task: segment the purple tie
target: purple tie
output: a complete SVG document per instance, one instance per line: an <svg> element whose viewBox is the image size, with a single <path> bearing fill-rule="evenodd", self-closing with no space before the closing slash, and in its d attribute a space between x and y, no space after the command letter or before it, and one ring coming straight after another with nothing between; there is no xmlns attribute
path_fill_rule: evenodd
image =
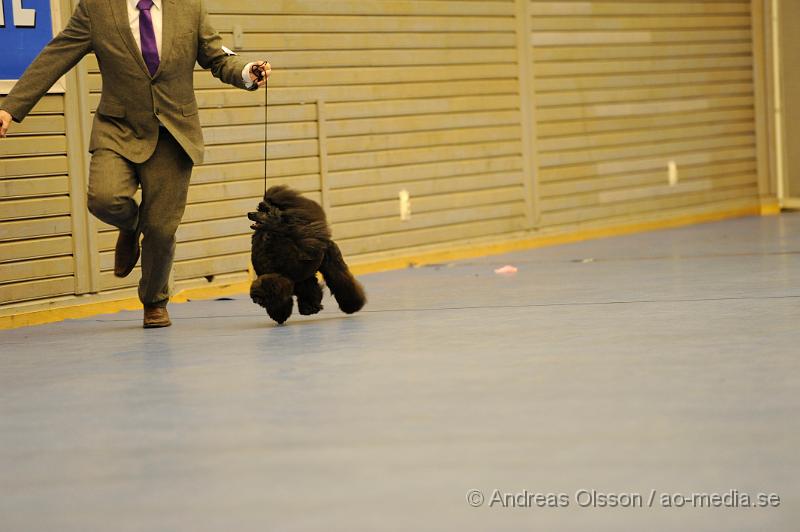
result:
<svg viewBox="0 0 800 532"><path fill-rule="evenodd" d="M139 23L140 33L141 51L145 62L151 75L155 75L160 63L156 39L150 11L153 5L153 0L139 0L137 7L140 11Z"/></svg>

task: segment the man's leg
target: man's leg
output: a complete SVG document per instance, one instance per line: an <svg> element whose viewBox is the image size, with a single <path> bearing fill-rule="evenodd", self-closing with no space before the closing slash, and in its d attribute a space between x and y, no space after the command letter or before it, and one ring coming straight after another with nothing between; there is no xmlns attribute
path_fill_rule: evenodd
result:
<svg viewBox="0 0 800 532"><path fill-rule="evenodd" d="M137 230L139 208L133 197L137 190L139 184L134 165L118 154L108 149L99 149L93 153L90 166L88 193L88 208L97 218L120 229L116 246L114 273L120 277L125 277L132 271L139 257L139 234Z"/></svg>
<svg viewBox="0 0 800 532"><path fill-rule="evenodd" d="M155 152L148 161L136 166L142 186L142 202L139 213L139 229L143 235L142 248L142 275L139 287L139 298L145 306L146 326L148 309L164 309L169 299L169 279L175 251L175 234L184 212L193 164L189 157L174 138L164 128L160 128L160 136ZM164 312L166 316L164 324L168 324L168 315Z"/></svg>

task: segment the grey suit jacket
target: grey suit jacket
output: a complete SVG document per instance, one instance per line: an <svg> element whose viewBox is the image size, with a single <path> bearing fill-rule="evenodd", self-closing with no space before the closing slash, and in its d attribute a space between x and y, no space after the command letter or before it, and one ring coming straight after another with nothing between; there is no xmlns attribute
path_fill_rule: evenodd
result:
<svg viewBox="0 0 800 532"><path fill-rule="evenodd" d="M16 122L22 121L36 103L57 80L93 50L97 58L102 76L102 94L92 128L90 152L105 147L136 163L144 162L153 154L158 138L159 122L166 127L197 165L203 161L204 144L193 85L193 71L196 62L223 81L243 89L242 71L246 63L235 56L229 56L221 49L221 38L211 26L203 0L163 0L162 48L159 70L151 77L130 29L126 0L81 0L64 30L47 45L25 72L0 107L10 113Z"/></svg>

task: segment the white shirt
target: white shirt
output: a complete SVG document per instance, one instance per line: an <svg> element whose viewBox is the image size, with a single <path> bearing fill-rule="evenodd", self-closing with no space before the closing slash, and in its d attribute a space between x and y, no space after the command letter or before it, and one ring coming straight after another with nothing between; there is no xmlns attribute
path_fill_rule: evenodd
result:
<svg viewBox="0 0 800 532"><path fill-rule="evenodd" d="M153 0L153 5L150 11L154 30L158 53L161 55L162 43L163 14L162 7L162 0ZM137 8L138 0L127 0L127 5L131 32L137 45L141 52L140 19L140 10Z"/></svg>
<svg viewBox="0 0 800 532"><path fill-rule="evenodd" d="M162 47L163 17L162 0L153 0L153 5L150 10L158 53L160 58ZM137 45L141 52L140 17L140 11L137 6L139 0L127 0L127 7L131 32ZM251 67L256 63L248 63L242 71L242 78L248 88L252 87L253 83L250 78L249 74Z"/></svg>

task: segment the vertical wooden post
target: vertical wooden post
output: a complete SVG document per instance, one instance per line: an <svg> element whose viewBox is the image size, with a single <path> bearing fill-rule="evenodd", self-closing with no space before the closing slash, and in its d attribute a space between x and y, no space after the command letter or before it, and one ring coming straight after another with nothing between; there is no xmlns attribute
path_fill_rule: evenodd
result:
<svg viewBox="0 0 800 532"><path fill-rule="evenodd" d="M536 229L540 224L539 194L537 181L538 167L538 159L536 145L535 100L532 50L531 41L531 28L529 4L529 0L516 0L516 14L515 12L520 110L522 133L523 181L525 195L527 224L530 229Z"/></svg>
<svg viewBox="0 0 800 532"><path fill-rule="evenodd" d="M317 100L318 145L319 163L321 201L324 212L329 213L330 209L330 200L328 174L327 134L327 129L324 100Z"/></svg>
<svg viewBox="0 0 800 532"><path fill-rule="evenodd" d="M87 70L85 64L81 64L66 75L65 100L65 128L67 151L74 268L75 276L75 294L82 294L99 291L99 253L96 239L97 223L88 213L86 195L88 180L89 158L87 151L88 147L89 123ZM77 2L77 0L60 0L61 20L64 26Z"/></svg>
<svg viewBox="0 0 800 532"><path fill-rule="evenodd" d="M782 28L780 21L782 6L781 0L766 0L769 7L766 27L768 32L767 42L768 46L768 84L769 92L768 105L770 145L770 161L774 177L772 181L781 207L787 206L785 174L785 167L786 163L784 145L785 135L783 85L781 34Z"/></svg>
<svg viewBox="0 0 800 532"><path fill-rule="evenodd" d="M775 194L774 177L770 163L769 132L769 125L768 121L769 109L767 96L769 87L767 76L769 65L769 57L765 40L769 34L765 29L765 24L770 21L765 16L765 6L763 0L752 0L751 7L752 42L753 56L753 72L755 107L757 170L759 194L762 202L773 200L777 201Z"/></svg>

